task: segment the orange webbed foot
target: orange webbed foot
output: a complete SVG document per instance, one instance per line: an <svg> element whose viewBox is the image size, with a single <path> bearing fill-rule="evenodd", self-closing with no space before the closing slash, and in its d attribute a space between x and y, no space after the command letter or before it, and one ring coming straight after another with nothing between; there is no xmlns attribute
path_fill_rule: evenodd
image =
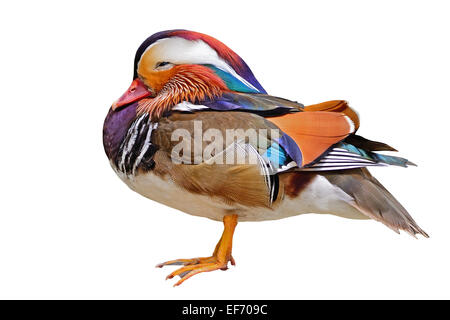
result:
<svg viewBox="0 0 450 320"><path fill-rule="evenodd" d="M182 259L174 260L162 263L157 265L157 267L161 267L171 265L184 265L182 267L169 274L165 279L171 279L176 276L180 276L180 280L173 286L177 286L181 284L186 280L195 275L204 272L208 272L218 270L228 270L228 262L235 266L235 261L231 256L229 260L224 261L214 256L206 257L189 259Z"/></svg>
<svg viewBox="0 0 450 320"><path fill-rule="evenodd" d="M167 276L166 279L171 279L176 276L182 278L173 286L177 286L181 284L186 280L199 273L208 272L218 270L228 270L228 262L235 266L235 262L231 254L232 246L232 239L235 227L237 223L237 215L226 215L223 220L225 228L221 238L216 246L213 255L210 257L202 257L190 259L178 259L165 262L157 265L156 267L162 268L163 266L178 265L184 266L176 270Z"/></svg>

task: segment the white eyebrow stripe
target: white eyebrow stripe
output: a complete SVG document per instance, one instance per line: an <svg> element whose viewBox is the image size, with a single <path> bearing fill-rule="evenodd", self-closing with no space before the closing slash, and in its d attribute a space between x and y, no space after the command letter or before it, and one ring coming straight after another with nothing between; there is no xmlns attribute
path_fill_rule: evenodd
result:
<svg viewBox="0 0 450 320"><path fill-rule="evenodd" d="M217 52L201 39L193 41L185 39L181 37L171 37L167 38L159 39L145 49L137 64L138 69L142 58L146 53L146 52L157 45L155 54L157 59L164 60L176 64L209 64L213 65L219 69L230 74L249 88L258 92L261 92L250 83L239 75L226 61L219 56Z"/></svg>

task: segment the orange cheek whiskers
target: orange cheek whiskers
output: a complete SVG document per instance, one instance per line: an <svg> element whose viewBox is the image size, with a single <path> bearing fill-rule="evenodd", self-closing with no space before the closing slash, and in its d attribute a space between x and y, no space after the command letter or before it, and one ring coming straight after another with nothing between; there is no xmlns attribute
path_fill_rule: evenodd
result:
<svg viewBox="0 0 450 320"><path fill-rule="evenodd" d="M179 66L177 71L166 83L159 92L155 98L143 99L138 103L138 114L148 113L153 121L162 117L165 113L170 111L172 107L184 101L195 103L207 99L212 99L221 95L227 88L223 81L208 68L201 66L196 66Z"/></svg>

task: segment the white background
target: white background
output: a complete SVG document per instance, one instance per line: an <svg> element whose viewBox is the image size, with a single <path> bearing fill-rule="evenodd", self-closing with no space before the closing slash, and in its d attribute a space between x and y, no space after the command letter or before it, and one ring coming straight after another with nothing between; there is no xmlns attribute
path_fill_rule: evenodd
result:
<svg viewBox="0 0 450 320"><path fill-rule="evenodd" d="M0 194L0 298L59 298L213 299L414 298L450 298L450 226L448 173L449 85L449 6L447 1L292 1L165 1L75 1L71 3L59 1L3 1L0 10L1 51L0 70L1 189ZM360 134L392 145L419 166L415 168L383 168L371 171L405 206L432 238L416 240L405 233L398 235L378 222L348 220L332 216L304 215L278 221L239 224L235 235L233 253L238 265L227 270L198 275L176 289L164 278L172 269L155 269L155 264L169 259L203 256L211 253L222 231L221 223L187 215L144 198L128 189L111 170L102 146L102 125L109 106L130 85L135 50L145 38L159 30L182 28L210 34L228 45L246 60L263 86L272 94L310 104L333 99L347 99L360 114L362 124Z"/></svg>

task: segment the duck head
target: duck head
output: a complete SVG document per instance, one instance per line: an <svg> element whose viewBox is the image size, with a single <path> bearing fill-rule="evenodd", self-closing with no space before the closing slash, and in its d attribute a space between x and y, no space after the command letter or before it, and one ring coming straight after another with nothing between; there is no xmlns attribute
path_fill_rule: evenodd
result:
<svg viewBox="0 0 450 320"><path fill-rule="evenodd" d="M133 82L127 90L112 106L113 111L127 106L134 102L138 102L138 113L149 113L152 119L157 119L167 112L174 106L184 101L194 103L221 96L223 92L232 91L259 93L266 93L254 76L247 64L233 51L221 42L210 36L196 32L184 30L170 30L156 33L145 40L138 49L135 56Z"/></svg>

